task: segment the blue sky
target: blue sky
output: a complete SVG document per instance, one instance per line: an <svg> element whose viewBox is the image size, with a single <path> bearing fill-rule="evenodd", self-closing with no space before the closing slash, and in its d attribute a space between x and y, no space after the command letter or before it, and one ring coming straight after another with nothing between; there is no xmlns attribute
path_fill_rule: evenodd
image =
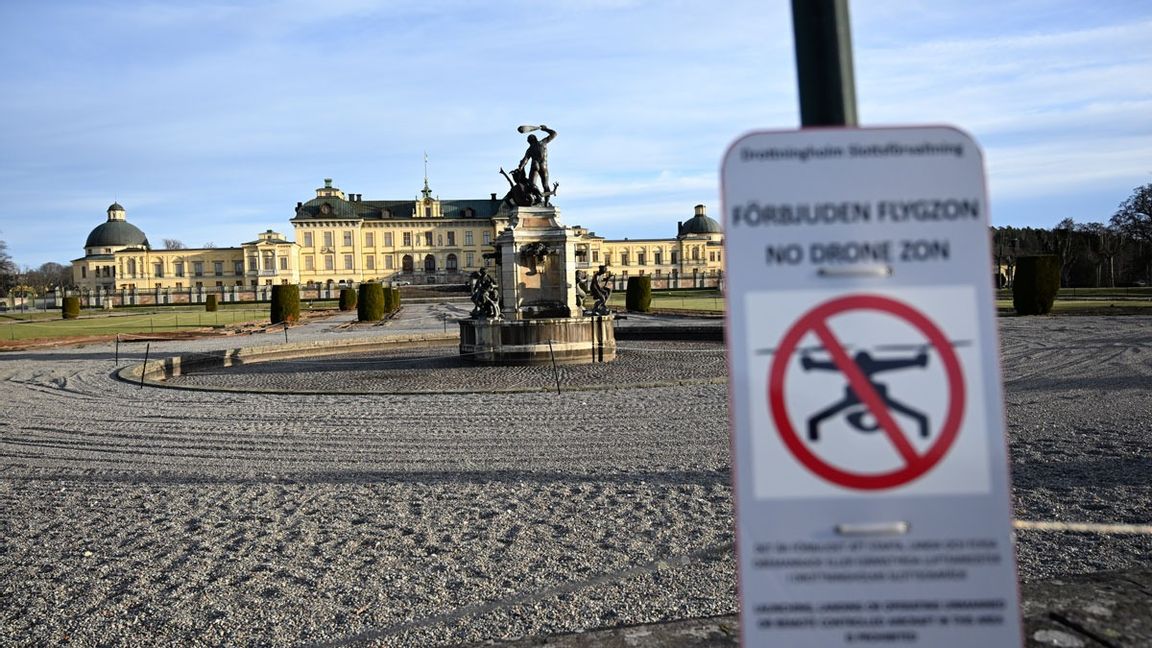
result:
<svg viewBox="0 0 1152 648"><path fill-rule="evenodd" d="M30 266L82 257L84 238L116 200L156 246L173 237L192 247L236 245L269 228L290 235L294 203L309 199L325 177L368 200L414 198L422 186L426 150L431 189L442 198L476 198L507 190L496 169L517 164L525 145L516 125L546 123L560 132L549 153L564 219L612 238L670 236L701 202L718 218L718 164L729 142L748 130L793 128L799 120L788 0L673 1L591 0L514 1L432 0L377 2L358 0L221 2L92 0L6 0L0 4L0 176L8 207L0 217L0 236L19 265ZM1050 227L1063 218L1105 222L1134 188L1152 180L1152 3L1143 1L975 0L856 0L851 7L858 103L861 125L952 124L971 132L986 150L993 224Z"/></svg>

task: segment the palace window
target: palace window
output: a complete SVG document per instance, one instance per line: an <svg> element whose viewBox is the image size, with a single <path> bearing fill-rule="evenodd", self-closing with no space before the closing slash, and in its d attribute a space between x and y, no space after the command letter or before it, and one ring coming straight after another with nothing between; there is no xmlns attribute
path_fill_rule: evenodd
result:
<svg viewBox="0 0 1152 648"><path fill-rule="evenodd" d="M469 246L473 245L473 230L466 230L464 239L465 245Z"/></svg>
<svg viewBox="0 0 1152 648"><path fill-rule="evenodd" d="M259 270L259 262L257 256L253 255L248 257L248 267L249 271L255 272Z"/></svg>
<svg viewBox="0 0 1152 648"><path fill-rule="evenodd" d="M325 270L330 270L328 271L334 270L334 255L329 254L324 256L324 260Z"/></svg>
<svg viewBox="0 0 1152 648"><path fill-rule="evenodd" d="M163 263L154 263L154 277L159 278L163 278L164 275L163 270Z"/></svg>
<svg viewBox="0 0 1152 648"><path fill-rule="evenodd" d="M224 261L213 261L213 271L215 276L222 276L224 273Z"/></svg>
<svg viewBox="0 0 1152 648"><path fill-rule="evenodd" d="M202 261L194 261L192 265L193 265L193 272L194 276L198 277L202 277L204 274L204 265Z"/></svg>
<svg viewBox="0 0 1152 648"><path fill-rule="evenodd" d="M431 247L433 244L433 232L424 232L424 242L425 246Z"/></svg>
<svg viewBox="0 0 1152 648"><path fill-rule="evenodd" d="M174 265L174 273L176 277L184 277L185 275L184 262L180 261L176 261Z"/></svg>
<svg viewBox="0 0 1152 648"><path fill-rule="evenodd" d="M372 255L367 255L364 260L365 262L365 268L368 270L375 270L375 257Z"/></svg>
<svg viewBox="0 0 1152 648"><path fill-rule="evenodd" d="M658 250L654 252L654 262L657 266L662 264L662 251Z"/></svg>
<svg viewBox="0 0 1152 648"><path fill-rule="evenodd" d="M240 276L244 274L244 265L243 261L234 261L234 275Z"/></svg>
<svg viewBox="0 0 1152 648"><path fill-rule="evenodd" d="M599 250L593 250L592 253L592 262L594 263L598 263L599 259Z"/></svg>
<svg viewBox="0 0 1152 648"><path fill-rule="evenodd" d="M312 255L304 256L304 262L305 270L309 271L313 271L315 269L314 264L314 258Z"/></svg>
<svg viewBox="0 0 1152 648"><path fill-rule="evenodd" d="M313 232L304 232L303 237L303 247L309 248L313 247Z"/></svg>
<svg viewBox="0 0 1152 648"><path fill-rule="evenodd" d="M642 251L637 253L637 264L643 266L641 265L645 265L646 257L646 253Z"/></svg>
<svg viewBox="0 0 1152 648"><path fill-rule="evenodd" d="M388 248L393 247L393 234L390 232L386 232L384 235L384 246Z"/></svg>
<svg viewBox="0 0 1152 648"><path fill-rule="evenodd" d="M393 269L394 265L393 255L385 255L385 268L389 270Z"/></svg>
<svg viewBox="0 0 1152 648"><path fill-rule="evenodd" d="M458 262L456 254L449 254L446 259L446 264L445 264L447 272L458 272Z"/></svg>
<svg viewBox="0 0 1152 648"><path fill-rule="evenodd" d="M470 268L474 267L474 252L466 252L466 268Z"/></svg>
<svg viewBox="0 0 1152 648"><path fill-rule="evenodd" d="M333 247L334 237L333 232L329 231L324 231L323 234L323 243L324 247Z"/></svg>
<svg viewBox="0 0 1152 648"><path fill-rule="evenodd" d="M345 254L343 259L344 263L344 270L352 270L354 261L353 255L349 254Z"/></svg>
<svg viewBox="0 0 1152 648"><path fill-rule="evenodd" d="M371 248L375 246L374 237L374 233L368 231L365 235L365 246Z"/></svg>
<svg viewBox="0 0 1152 648"><path fill-rule="evenodd" d="M483 245L489 245L491 242L491 232L485 231L482 238L483 241Z"/></svg>
<svg viewBox="0 0 1152 648"><path fill-rule="evenodd" d="M447 244L450 246L456 246L456 241L455 232L450 230L447 234Z"/></svg>
<svg viewBox="0 0 1152 648"><path fill-rule="evenodd" d="M623 266L629 265L629 253L622 251L620 254L620 262Z"/></svg>
<svg viewBox="0 0 1152 648"><path fill-rule="evenodd" d="M343 245L346 247L351 247L353 244L353 233L350 231L343 231Z"/></svg>
<svg viewBox="0 0 1152 648"><path fill-rule="evenodd" d="M412 273L414 270L414 258L410 255L404 255L402 259L402 271L405 273Z"/></svg>
<svg viewBox="0 0 1152 648"><path fill-rule="evenodd" d="M274 256L271 252L264 254L263 259L263 269L266 271L275 271Z"/></svg>
<svg viewBox="0 0 1152 648"><path fill-rule="evenodd" d="M280 256L279 259L279 270L288 270L288 256Z"/></svg>
<svg viewBox="0 0 1152 648"><path fill-rule="evenodd" d="M403 245L406 247L411 247L413 243L412 238L412 232L404 232L402 236L403 236Z"/></svg>

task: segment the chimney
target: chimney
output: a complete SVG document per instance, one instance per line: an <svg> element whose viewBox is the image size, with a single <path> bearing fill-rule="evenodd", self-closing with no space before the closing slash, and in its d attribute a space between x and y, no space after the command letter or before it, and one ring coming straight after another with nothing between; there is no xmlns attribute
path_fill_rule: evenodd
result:
<svg viewBox="0 0 1152 648"><path fill-rule="evenodd" d="M495 193L491 193L490 196L491 196L491 200L493 201L497 200L497 194Z"/></svg>

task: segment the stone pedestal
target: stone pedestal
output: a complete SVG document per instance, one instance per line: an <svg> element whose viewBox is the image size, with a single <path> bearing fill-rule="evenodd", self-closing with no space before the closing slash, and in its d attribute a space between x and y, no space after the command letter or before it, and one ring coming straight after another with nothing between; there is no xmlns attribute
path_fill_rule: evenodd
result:
<svg viewBox="0 0 1152 648"><path fill-rule="evenodd" d="M522 207L513 209L509 227L494 240L499 260L499 279L503 317L507 320L582 316L576 302L575 279L575 236L572 229L561 224L559 210L552 207Z"/></svg>

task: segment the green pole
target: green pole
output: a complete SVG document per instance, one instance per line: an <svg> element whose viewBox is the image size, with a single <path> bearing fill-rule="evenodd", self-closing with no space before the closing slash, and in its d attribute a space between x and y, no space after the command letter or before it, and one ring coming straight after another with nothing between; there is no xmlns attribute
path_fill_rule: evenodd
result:
<svg viewBox="0 0 1152 648"><path fill-rule="evenodd" d="M835 126L857 126L857 117L848 4L848 0L792 0L793 28L800 103L801 121L802 127Z"/></svg>

